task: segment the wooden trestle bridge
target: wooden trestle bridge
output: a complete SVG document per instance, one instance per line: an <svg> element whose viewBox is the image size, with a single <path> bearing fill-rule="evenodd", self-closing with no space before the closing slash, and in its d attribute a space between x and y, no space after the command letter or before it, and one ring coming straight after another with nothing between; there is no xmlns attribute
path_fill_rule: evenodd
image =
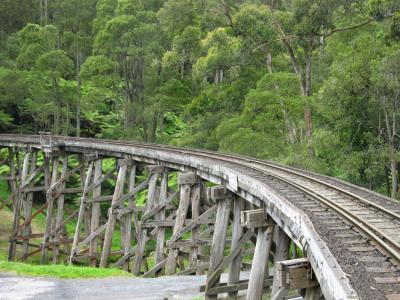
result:
<svg viewBox="0 0 400 300"><path fill-rule="evenodd" d="M1 180L7 182L12 194L8 199L1 199L0 208L12 210L14 218L9 247L9 260L36 260L42 263L64 263L105 267L120 267L138 276L148 277L175 274L207 274L207 280L200 289L204 291L207 299L215 299L223 294L233 300L245 292L250 300L262 299L263 294L271 293L273 299L283 299L295 294L306 299L400 299L400 277L397 267L400 260L400 205L386 197L335 179L259 160L234 155L142 143L56 136L48 134L34 135L6 135L0 135L0 148ZM31 222L36 218L46 218L43 232L35 232ZM221 273L228 273L228 282L221 282ZM250 275L244 280L240 275L247 270Z"/></svg>

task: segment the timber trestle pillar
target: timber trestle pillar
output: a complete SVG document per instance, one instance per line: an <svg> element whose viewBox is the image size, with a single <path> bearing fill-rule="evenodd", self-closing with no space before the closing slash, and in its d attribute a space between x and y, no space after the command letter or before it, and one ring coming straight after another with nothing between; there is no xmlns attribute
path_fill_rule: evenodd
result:
<svg viewBox="0 0 400 300"><path fill-rule="evenodd" d="M43 133L38 144L7 145L0 149L1 180L6 181L10 195L7 199L0 198L0 209L13 211L13 219L9 248L9 260L35 260L41 263L65 263L101 267L119 267L137 276L150 277L173 274L178 275L207 274L205 284L199 289L205 293L206 299L217 299L221 294L232 300L244 296L249 300L261 300L264 293L271 293L273 299L284 299L290 290L296 290L308 300L321 298L321 290L307 258L297 256L296 245L278 224L274 222L266 204L258 198L248 199L233 174L220 180L215 180L209 188L206 180L214 180L203 171L184 165L175 165L166 160L144 159L133 153L94 150L90 147L79 149L79 138L73 147L67 148L54 137ZM36 222L41 217L45 222Z"/></svg>

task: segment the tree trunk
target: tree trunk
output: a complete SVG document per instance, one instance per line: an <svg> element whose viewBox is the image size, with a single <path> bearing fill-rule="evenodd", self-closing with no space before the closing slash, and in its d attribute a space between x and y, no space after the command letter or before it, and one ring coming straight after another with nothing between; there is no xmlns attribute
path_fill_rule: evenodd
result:
<svg viewBox="0 0 400 300"><path fill-rule="evenodd" d="M156 141L156 134L158 118L158 114L155 110L155 112L153 112L152 123L152 129L150 137L150 142L153 143Z"/></svg>
<svg viewBox="0 0 400 300"><path fill-rule="evenodd" d="M311 53L312 45L310 45L310 49L308 54L306 58L306 66L305 85L303 91L303 95L305 96L304 111L304 118L306 135L307 141L307 145L308 157L312 158L315 154L314 148L312 142L313 132L313 128L312 115L310 106L309 102L309 98L311 95Z"/></svg>
<svg viewBox="0 0 400 300"><path fill-rule="evenodd" d="M82 58L81 53L78 52L76 55L76 66L77 94L77 102L76 121L76 136L80 138L81 130L81 86L80 69L82 61Z"/></svg>
<svg viewBox="0 0 400 300"><path fill-rule="evenodd" d="M127 60L126 55L123 60L123 66L124 86L124 93L125 103L124 122L124 128L126 132L129 129L130 125L130 114L129 85L128 75L127 66Z"/></svg>
<svg viewBox="0 0 400 300"><path fill-rule="evenodd" d="M390 119L386 101L386 96L381 96L380 99L383 113L384 113L385 122L388 141L388 145L390 153L390 165L392 182L391 197L396 199L398 194L398 162L396 158L395 140L395 136L397 135L395 114L393 112L393 117L392 122Z"/></svg>
<svg viewBox="0 0 400 300"><path fill-rule="evenodd" d="M392 183L391 197L395 199L397 198L398 192L398 162L395 158L395 150L393 147L390 152L391 159L390 160L391 171Z"/></svg>

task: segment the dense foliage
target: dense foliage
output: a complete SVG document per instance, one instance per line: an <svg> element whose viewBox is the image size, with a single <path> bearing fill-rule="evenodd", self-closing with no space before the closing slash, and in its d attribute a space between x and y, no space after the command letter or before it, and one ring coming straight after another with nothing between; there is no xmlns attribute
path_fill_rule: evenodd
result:
<svg viewBox="0 0 400 300"><path fill-rule="evenodd" d="M276 160L340 177L374 189L397 198L399 193L398 181L400 105L400 2L395 0L140 0L1 0L0 8L0 132L28 133L47 131L57 134L105 138L141 140L231 152Z"/></svg>

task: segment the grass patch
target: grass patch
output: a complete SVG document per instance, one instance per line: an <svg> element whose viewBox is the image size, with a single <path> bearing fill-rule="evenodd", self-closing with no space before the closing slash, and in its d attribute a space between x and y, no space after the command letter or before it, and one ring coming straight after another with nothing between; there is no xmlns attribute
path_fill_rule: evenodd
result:
<svg viewBox="0 0 400 300"><path fill-rule="evenodd" d="M3 256L0 260L0 272L11 272L19 275L42 276L46 276L64 278L72 279L73 278L99 278L113 276L132 276L131 274L125 271L119 269L107 268L101 268L85 267L77 266L55 265L36 265L18 262L8 262Z"/></svg>

